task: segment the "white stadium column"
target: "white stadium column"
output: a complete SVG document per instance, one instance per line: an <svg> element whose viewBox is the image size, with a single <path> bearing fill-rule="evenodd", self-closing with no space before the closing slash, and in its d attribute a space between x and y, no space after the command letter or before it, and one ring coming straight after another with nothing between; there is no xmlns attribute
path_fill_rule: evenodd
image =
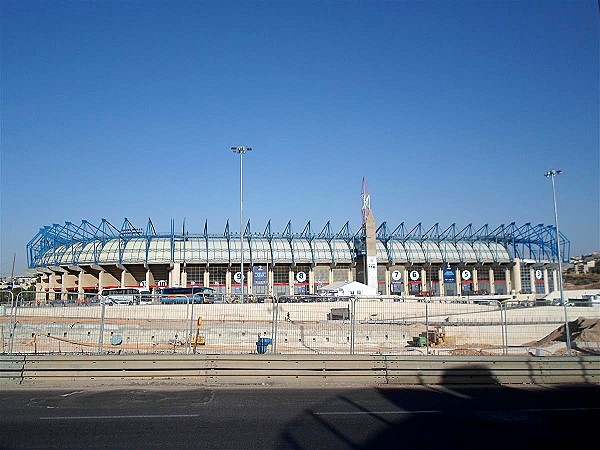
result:
<svg viewBox="0 0 600 450"><path fill-rule="evenodd" d="M227 294L231 294L232 292L232 273L230 269L228 268L226 272L226 292Z"/></svg>
<svg viewBox="0 0 600 450"><path fill-rule="evenodd" d="M67 294L68 274L64 271L61 275L61 299L66 300L67 298Z"/></svg>
<svg viewBox="0 0 600 450"><path fill-rule="evenodd" d="M515 259L515 263L513 267L512 268L512 284L513 288L516 293L521 293L522 289L521 276L521 262L519 259Z"/></svg>
<svg viewBox="0 0 600 450"><path fill-rule="evenodd" d="M98 292L100 293L104 287L105 285L104 274L107 273L103 270L101 270L98 275Z"/></svg>
<svg viewBox="0 0 600 450"><path fill-rule="evenodd" d="M188 282L187 277L187 273L184 268L184 270L181 274L181 278L180 282L181 286L187 286ZM196 280L192 280L190 281L194 281Z"/></svg>
<svg viewBox="0 0 600 450"><path fill-rule="evenodd" d="M181 264L179 263L173 263L173 266L171 270L172 276L172 286L181 286Z"/></svg>
<svg viewBox="0 0 600 450"><path fill-rule="evenodd" d="M83 270L80 270L78 274L78 300L80 301L84 300L84 290L85 274Z"/></svg>
<svg viewBox="0 0 600 450"><path fill-rule="evenodd" d="M391 294L391 290L390 286L391 284L390 269L391 268L387 267L385 273L385 290L384 294L386 295L390 295Z"/></svg>
<svg viewBox="0 0 600 450"><path fill-rule="evenodd" d="M457 264L456 269L455 277L456 295L458 296L462 295L461 274L461 270Z"/></svg>
<svg viewBox="0 0 600 450"><path fill-rule="evenodd" d="M152 272L148 269L146 272L145 280L146 282L146 287L150 290L152 285L154 285L154 281L153 279Z"/></svg>

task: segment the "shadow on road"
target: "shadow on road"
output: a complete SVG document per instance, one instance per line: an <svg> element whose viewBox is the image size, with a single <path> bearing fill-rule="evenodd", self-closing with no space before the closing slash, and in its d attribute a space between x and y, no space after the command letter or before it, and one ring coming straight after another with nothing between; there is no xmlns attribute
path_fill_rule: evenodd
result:
<svg viewBox="0 0 600 450"><path fill-rule="evenodd" d="M442 385L385 387L365 389L350 389L336 396L327 398L291 421L282 432L277 448L310 449L318 448L379 449L434 449L475 448L479 449L556 448L560 445L579 446L596 441L597 418L600 411L600 385L534 386L528 385L511 387L498 384L489 370L482 366L477 368L477 377L473 378L465 375L465 371L458 368L444 372Z"/></svg>

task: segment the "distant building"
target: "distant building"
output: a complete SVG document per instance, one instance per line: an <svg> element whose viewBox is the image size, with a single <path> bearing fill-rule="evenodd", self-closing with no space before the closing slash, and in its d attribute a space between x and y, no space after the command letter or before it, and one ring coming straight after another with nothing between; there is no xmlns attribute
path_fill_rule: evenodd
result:
<svg viewBox="0 0 600 450"><path fill-rule="evenodd" d="M575 256L570 259L570 263L571 267L567 271L567 273L579 274L583 274L593 272L599 272L600 264L600 252L594 252L587 255Z"/></svg>
<svg viewBox="0 0 600 450"><path fill-rule="evenodd" d="M96 226L85 220L79 225L69 222L41 228L27 245L28 267L38 273L36 289L48 297L65 296L69 293L98 293L102 288L144 285L153 289L169 286L207 286L222 294L239 294L243 278L245 292L255 295L316 294L324 287L339 282L361 282L383 295L455 296L477 294L546 294L558 289L558 267L556 233L554 226L504 224L494 228L486 225L476 228L470 224L460 229L457 225L424 227L421 223L409 229L404 223L392 228L385 221L377 227L370 206L370 196L363 182L363 221L358 233L351 232L349 221L336 233L328 221L320 231L314 231L310 221L298 232L293 231L290 221L282 232L272 231L270 221L262 232L252 231L249 220L244 229L243 261L244 277L241 273L241 248L239 233L230 232L229 222L222 233L209 233L206 222L202 233L176 232L173 219L170 232L157 232L150 218L145 228L135 227L127 218L119 229L104 219ZM569 260L570 242L561 234L561 254L564 263Z"/></svg>
<svg viewBox="0 0 600 450"><path fill-rule="evenodd" d="M6 277L0 278L0 290L5 290L13 288L28 289L35 287L38 277L34 276L20 276L14 278Z"/></svg>

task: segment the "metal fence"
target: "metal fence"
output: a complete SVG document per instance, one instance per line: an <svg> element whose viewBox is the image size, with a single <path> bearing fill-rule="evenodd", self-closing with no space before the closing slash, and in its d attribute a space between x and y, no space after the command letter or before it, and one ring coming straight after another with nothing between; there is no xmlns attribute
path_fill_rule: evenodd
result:
<svg viewBox="0 0 600 450"><path fill-rule="evenodd" d="M284 354L373 354L392 355L415 354L464 355L494 355L507 354L562 355L572 353L600 353L600 305L588 302L566 306L528 302L442 298L419 299L394 297L346 298L308 296L263 297L218 295L186 297L137 296L116 298L74 293L45 293L24 291L13 297L12 292L0 292L0 353L17 354L193 353L216 354L277 353ZM566 321L569 325L571 341L568 349L565 329Z"/></svg>

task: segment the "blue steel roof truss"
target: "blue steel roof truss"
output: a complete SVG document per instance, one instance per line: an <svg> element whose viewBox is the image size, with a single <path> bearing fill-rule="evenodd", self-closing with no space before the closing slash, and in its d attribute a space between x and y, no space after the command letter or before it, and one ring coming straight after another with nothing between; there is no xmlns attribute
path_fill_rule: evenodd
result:
<svg viewBox="0 0 600 450"><path fill-rule="evenodd" d="M174 259L174 243L176 239L184 241L184 256L185 254L185 241L191 235L183 229L181 234L175 232L173 219L170 233L157 233L150 218L145 230L137 228L126 218L119 230L104 218L98 227L84 220L78 226L66 221L64 225L55 224L41 228L27 245L28 264L30 268L67 263L78 264L86 244L94 242L93 254L95 263L99 263L100 251L109 240L119 239L119 260L122 264L124 250L128 242L135 238L143 238L146 243L146 263L149 258L150 241L154 238L171 238L171 259ZM528 259L539 261L558 261L558 250L556 240L556 230L554 226L540 224L533 227L529 222L517 228L514 222L507 225L503 224L491 231L487 224L475 231L471 223L457 233L455 223L441 232L438 222L424 233L421 222L407 232L403 222L391 232L386 221L377 228L377 239L383 243L388 255L388 261L392 263L389 242L395 240L402 242L415 241L422 245L426 240L438 244L442 241L449 241L455 244L459 241L471 243L480 242L487 244L496 243L506 248L511 258ZM329 220L319 234L313 234L310 220L299 235L293 232L290 220L282 233L272 233L270 220L263 233L255 237L267 238L270 243L275 236L285 237L291 244L294 262L296 258L292 241L296 239L308 240L311 249L313 264L315 260L313 245L315 239L327 240L334 264L335 255L331 247L331 240L342 239L355 250L352 254L352 259L364 252L362 238L364 232L362 228L353 235L348 221L337 234L333 232ZM570 241L560 232L560 248L563 261L568 261L570 253ZM209 235L206 221L203 234L198 235L206 240L207 261L209 239L214 235ZM248 220L243 236L250 244L253 236ZM223 235L228 241L236 236L230 232L228 220ZM497 262L499 256L497 249L493 246L489 248ZM430 260L431 256L426 248L426 259ZM66 251L70 252L67 258L63 256ZM271 246L271 261L273 261L273 251ZM475 249L480 261L479 250Z"/></svg>
<svg viewBox="0 0 600 450"><path fill-rule="evenodd" d="M441 233L440 238L443 240L448 240L454 243L456 243L456 227L455 223L453 223L445 230Z"/></svg>
<svg viewBox="0 0 600 450"><path fill-rule="evenodd" d="M389 230L387 226L387 222L385 221L377 228L376 233L376 235L377 239L381 241L385 244L387 244L388 240L391 238ZM358 232L362 232L362 227L360 231Z"/></svg>
<svg viewBox="0 0 600 450"><path fill-rule="evenodd" d="M422 229L422 225L420 221L405 237L404 241L410 240L414 240L420 242L422 242L422 235L423 237Z"/></svg>
<svg viewBox="0 0 600 450"><path fill-rule="evenodd" d="M426 231L423 237L424 240L432 240L436 242L436 243L440 241L439 232L439 223L435 223L430 229Z"/></svg>

